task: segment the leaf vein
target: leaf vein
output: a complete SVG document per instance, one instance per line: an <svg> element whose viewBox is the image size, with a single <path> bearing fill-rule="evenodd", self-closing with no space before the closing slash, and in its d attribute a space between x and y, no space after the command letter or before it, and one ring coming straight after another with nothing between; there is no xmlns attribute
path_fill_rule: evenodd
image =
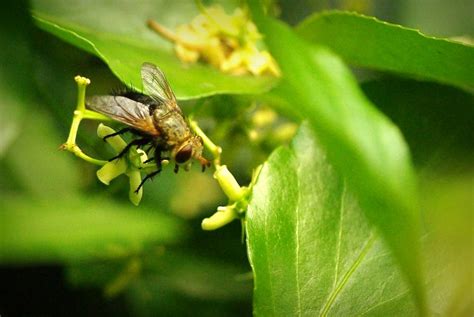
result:
<svg viewBox="0 0 474 317"><path fill-rule="evenodd" d="M327 314L330 309L343 288L347 283L350 278L357 269L362 261L368 253L374 244L376 240L375 234L372 233L367 240L361 252L349 269L344 275L340 283L331 293L328 299L321 312L320 316L327 316Z"/></svg>
<svg viewBox="0 0 474 317"><path fill-rule="evenodd" d="M343 191L341 197L340 213L339 218L339 223L338 242L337 249L336 253L335 274L333 286L333 290L335 288L337 283L339 270L340 258L341 245L342 235L342 225L344 213L344 204L346 193L346 186L345 181L344 179L343 187Z"/></svg>
<svg viewBox="0 0 474 317"><path fill-rule="evenodd" d="M299 261L300 244L299 227L299 215L301 199L301 185L299 177L301 169L299 165L296 170L297 194L297 203L295 211L296 219L295 227L296 242L296 246L295 250L296 254L296 277L297 299L297 312L298 316L301 316L301 299L300 294Z"/></svg>
<svg viewBox="0 0 474 317"><path fill-rule="evenodd" d="M358 315L361 316L365 315L372 310L376 309L376 308L381 306L390 302L398 299L409 293L409 290L407 290L391 298L381 302L369 308L365 311L362 313Z"/></svg>
<svg viewBox="0 0 474 317"><path fill-rule="evenodd" d="M269 242L268 231L268 217L269 213L265 212L264 213L264 222L265 242L265 248L268 255L269 252L269 247L268 240ZM270 276L269 281L269 289L272 309L273 311L273 315L275 315L275 302L274 298L272 280L273 280ZM268 256L266 258L268 272L271 272L271 269L270 264L268 260Z"/></svg>

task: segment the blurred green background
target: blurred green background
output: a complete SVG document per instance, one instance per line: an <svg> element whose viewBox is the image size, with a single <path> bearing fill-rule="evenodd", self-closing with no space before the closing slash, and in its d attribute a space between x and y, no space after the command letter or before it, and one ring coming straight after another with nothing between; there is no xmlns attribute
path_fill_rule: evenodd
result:
<svg viewBox="0 0 474 317"><path fill-rule="evenodd" d="M106 187L95 178L96 168L57 148L66 140L76 99L75 75L80 74L93 80L87 94L105 94L121 85L100 60L36 28L31 21L28 1L6 3L0 14L0 59L2 63L0 70L0 272L1 281L0 315L99 315L127 316L172 315L237 316L252 315L252 281L244 244L241 239L241 225L237 222L213 233L200 230L201 219L213 213L217 206L225 203L225 198L209 172L202 174L197 169L175 176L169 168L145 186L144 197L139 207L134 207L128 200L127 178L119 178ZM435 226L450 220L456 230L445 230L446 242L459 237L467 244L458 246L462 252L472 247L472 233L473 181L472 95L454 88L395 77L387 74L356 70L362 85L369 98L400 126L410 146L420 175L424 206L436 216L431 218ZM329 9L353 10L418 29L429 35L448 37L465 37L474 35L474 2L467 0L450 1L436 0L371 1L367 0L276 1L275 13L293 26L314 11ZM224 150L223 160L244 184L249 182L252 168L260 164L281 141L274 133L282 122L261 128L256 119L259 111L248 97L216 96L204 100L197 115L202 126ZM112 154L96 136L96 122L83 122L78 140L84 151L96 157L106 158ZM189 101L182 104L185 112L189 112L197 102Z"/></svg>

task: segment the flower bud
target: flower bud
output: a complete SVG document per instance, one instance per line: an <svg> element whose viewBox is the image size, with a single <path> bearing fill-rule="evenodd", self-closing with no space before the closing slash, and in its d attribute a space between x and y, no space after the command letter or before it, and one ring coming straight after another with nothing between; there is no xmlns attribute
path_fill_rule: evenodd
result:
<svg viewBox="0 0 474 317"><path fill-rule="evenodd" d="M222 189L228 198L232 201L238 201L244 196L246 192L245 188L240 187L240 186L228 169L226 165L217 166L214 174L214 178L218 181Z"/></svg>

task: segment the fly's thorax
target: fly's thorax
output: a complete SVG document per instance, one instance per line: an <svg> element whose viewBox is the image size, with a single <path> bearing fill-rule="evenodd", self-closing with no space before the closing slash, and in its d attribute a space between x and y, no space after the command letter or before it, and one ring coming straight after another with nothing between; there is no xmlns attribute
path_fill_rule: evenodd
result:
<svg viewBox="0 0 474 317"><path fill-rule="evenodd" d="M155 102L155 103L149 105L151 113L150 113L155 121L158 121L161 120L159 119L164 117L170 113L170 110L160 104Z"/></svg>
<svg viewBox="0 0 474 317"><path fill-rule="evenodd" d="M163 138L167 140L168 144L172 145L176 145L180 144L192 136L191 132L187 123L183 117L179 112L173 111L163 112L163 109L157 108L153 113L153 121L155 126L161 133Z"/></svg>

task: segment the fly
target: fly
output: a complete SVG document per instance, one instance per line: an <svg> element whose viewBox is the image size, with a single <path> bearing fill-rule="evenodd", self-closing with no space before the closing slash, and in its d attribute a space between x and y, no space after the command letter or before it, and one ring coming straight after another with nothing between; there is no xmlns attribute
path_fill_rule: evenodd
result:
<svg viewBox="0 0 474 317"><path fill-rule="evenodd" d="M147 175L136 189L136 193L142 187L146 180L151 178L160 172L162 168L163 153L167 153L175 163L174 173L178 173L180 165L184 165L186 171L192 158L199 161L203 171L210 166L210 162L202 156L203 142L201 138L193 133L184 117L183 113L177 103L176 98L164 74L156 65L149 63L143 63L141 70L141 77L145 93L130 91L115 95L95 96L88 100L87 106L91 109L129 126L117 132L107 135L104 139L127 132L131 132L140 137L130 142L116 157L109 160L110 161L122 157L133 146L142 147L149 145L146 151L154 150L154 156L151 160L156 162L157 170Z"/></svg>

